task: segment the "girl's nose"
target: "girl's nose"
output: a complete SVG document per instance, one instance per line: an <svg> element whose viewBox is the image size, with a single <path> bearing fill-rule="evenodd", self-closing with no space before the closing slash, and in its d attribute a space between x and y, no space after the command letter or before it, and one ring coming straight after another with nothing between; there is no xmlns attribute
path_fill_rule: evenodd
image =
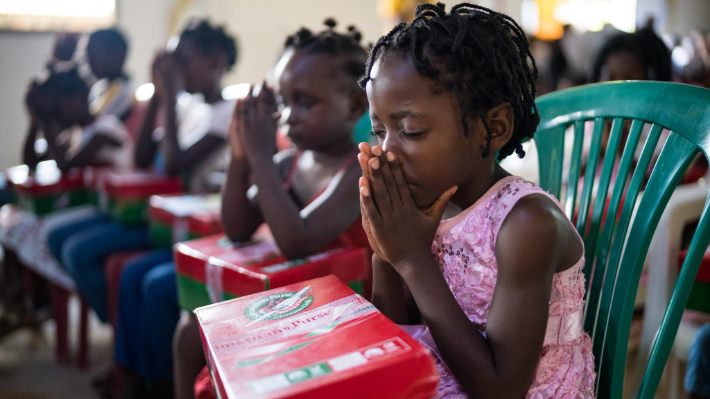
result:
<svg viewBox="0 0 710 399"><path fill-rule="evenodd" d="M381 146L382 150L385 152L393 152L397 155L399 155L399 151L396 134L391 134L387 133L384 140L382 141Z"/></svg>

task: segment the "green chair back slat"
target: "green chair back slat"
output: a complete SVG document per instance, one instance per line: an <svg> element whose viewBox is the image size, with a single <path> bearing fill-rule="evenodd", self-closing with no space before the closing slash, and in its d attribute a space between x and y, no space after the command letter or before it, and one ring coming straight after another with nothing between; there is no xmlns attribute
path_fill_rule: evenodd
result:
<svg viewBox="0 0 710 399"><path fill-rule="evenodd" d="M596 177L597 166L601 149L602 135L605 122L603 118L596 118L594 122L594 127L590 150L586 166L582 196L578 213L576 227L584 241L585 248L589 246L589 238L586 233L589 211L592 200L592 194ZM585 251L585 258L584 275L589 277L593 264L594 250Z"/></svg>
<svg viewBox="0 0 710 399"><path fill-rule="evenodd" d="M696 234L693 238L687 255L684 261L666 313L663 319L651 351L645 377L641 385L638 397L643 398L649 398L653 397L663 372L663 366L671 351L673 344L673 339L680 323L683 312L691 292L692 287L705 251L709 244L707 236ZM703 232L710 230L710 201L706 201L697 230Z"/></svg>
<svg viewBox="0 0 710 399"><path fill-rule="evenodd" d="M625 246L615 280L608 274L603 290L613 291L609 302L602 303L598 323L598 335L604 334L599 372L598 397L611 397L612 393L623 391L623 376L617 379L614 373L620 372L624 374L631 321L631 317L623 317L633 312L638 285L647 251L659 220L675 188L697 153L697 147L680 135L672 133L669 138L657 162L640 203ZM617 336L626 337L622 342ZM673 338L667 345L672 346ZM673 332L674 337L677 325Z"/></svg>
<svg viewBox="0 0 710 399"><path fill-rule="evenodd" d="M589 262L594 264L597 253L597 239L603 220L602 220L607 204L606 200L609 187L611 182L612 172L616 162L619 144L621 139L623 123L623 119L619 118L614 118L605 154L600 177L595 196L592 218L588 223L589 225L586 232L587 238L585 242L585 248L587 249Z"/></svg>
<svg viewBox="0 0 710 399"><path fill-rule="evenodd" d="M574 121L574 139L570 165L570 169L568 177L568 184L566 192L565 209L565 213L567 217L573 220L576 207L576 201L581 164L582 153L584 141L584 131L585 125L584 121Z"/></svg>
<svg viewBox="0 0 710 399"><path fill-rule="evenodd" d="M563 125L552 129L545 134L546 140L536 142L539 152L546 154L547 159L544 165L541 164L540 173L541 184L552 194L559 198L561 188L564 151L564 139L565 129Z"/></svg>
<svg viewBox="0 0 710 399"><path fill-rule="evenodd" d="M594 328L598 320L598 313L601 303L608 303L613 292L603 290L604 281L608 276L614 277L627 235L629 225L632 219L635 203L646 176L646 171L651 162L662 129L658 126L654 126L649 135L638 163L633 175L631 183L626 193L626 201L616 228L619 233L612 244L610 257L597 263L588 288L588 298L586 310L585 329L592 332L592 340L599 345L594 348L600 349L602 339L597 333L601 328Z"/></svg>
<svg viewBox="0 0 710 399"><path fill-rule="evenodd" d="M575 88L542 96L537 101L541 122L534 140L538 148L541 186L559 199L564 191L564 211L572 219L577 215L576 228L585 241L585 262L584 273L589 283L585 313L585 330L592 336L597 374L597 397L618 399L622 396L628 341L636 294L646 254L659 220L676 186L696 155L700 152L707 158L710 148L710 90L680 84L656 82L614 82ZM638 398L649 399L653 397L671 347L701 259L710 241L710 207L707 202L677 282L662 324L654 343ZM568 184L565 190L562 182L565 130L574 124L574 141L571 154ZM664 128L670 132L657 161L653 159ZM606 120L613 120L611 132L605 144L603 138ZM584 124L591 121L595 123L591 137L585 138ZM583 142L587 139L591 140L588 158L583 162ZM632 122L626 141L622 140L625 120ZM579 189L577 181L583 164L585 168L583 186ZM599 174L599 155L603 144L607 145ZM652 125L646 139L641 143L643 128ZM635 164L636 149L642 143L644 148ZM624 145L620 162L617 162L619 145ZM652 169L650 179L645 183L650 165Z"/></svg>
<svg viewBox="0 0 710 399"><path fill-rule="evenodd" d="M644 124L644 122L639 120L634 120L632 124L627 142L624 149L614 183L614 187L610 201L607 210L606 219L613 221L617 220L617 216L629 175L630 167L633 161ZM597 251L596 262L606 262L608 255L612 237L617 223L605 223L601 238L598 244Z"/></svg>

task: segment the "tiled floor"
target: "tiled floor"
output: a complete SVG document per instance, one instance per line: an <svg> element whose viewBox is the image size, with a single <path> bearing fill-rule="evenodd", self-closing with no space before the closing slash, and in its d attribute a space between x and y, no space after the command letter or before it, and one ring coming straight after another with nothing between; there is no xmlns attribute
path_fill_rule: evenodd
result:
<svg viewBox="0 0 710 399"><path fill-rule="evenodd" d="M54 357L54 324L51 320L44 324L41 331L20 331L0 341L0 399L89 399L98 398L91 386L90 380L96 373L107 369L111 363L112 341L112 331L110 327L101 324L92 313L90 320L90 368L86 371L79 370L75 365L61 366L56 363ZM72 348L76 348L76 344L79 309L78 300L73 300L70 306L70 316L73 329L70 333L70 338L73 339Z"/></svg>

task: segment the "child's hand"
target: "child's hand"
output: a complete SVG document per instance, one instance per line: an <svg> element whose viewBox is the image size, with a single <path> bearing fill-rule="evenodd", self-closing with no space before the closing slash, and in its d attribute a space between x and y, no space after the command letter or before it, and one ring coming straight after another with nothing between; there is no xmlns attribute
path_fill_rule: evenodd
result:
<svg viewBox="0 0 710 399"><path fill-rule="evenodd" d="M358 156L358 160L362 170L364 177L369 180L370 179L369 168L368 163L372 156L371 151L371 147L367 142L363 142L358 145L359 150L360 148L360 153Z"/></svg>
<svg viewBox="0 0 710 399"><path fill-rule="evenodd" d="M243 100L239 100L241 127L238 131L243 145L243 151L249 154L256 153L260 153L269 157L273 156L276 150L277 121L275 117L277 110L276 100L273 91L263 82L260 87L252 87L247 97Z"/></svg>
<svg viewBox="0 0 710 399"><path fill-rule="evenodd" d="M37 124L40 120L41 104L40 104L42 97L39 91L39 87L34 79L28 86L25 96L25 105L30 116L32 124Z"/></svg>
<svg viewBox="0 0 710 399"><path fill-rule="evenodd" d="M363 173L363 177L360 178L359 183L360 191L364 188L370 189L370 184L369 182L370 176L368 163L372 156L371 153L371 148L369 144L364 142L359 144L360 153L357 157ZM369 243L373 251L378 257L384 261L386 261L381 249L380 249L376 239L373 236L371 224L364 206L364 202L361 200L361 206L362 224L368 238Z"/></svg>
<svg viewBox="0 0 710 399"><path fill-rule="evenodd" d="M364 230L367 236L370 246L375 254L381 259L386 262L387 261L378 244L378 243L373 234L371 223L367 214L363 200L360 201L361 206L362 224ZM369 180L364 176L359 179L359 185L361 192L365 188L369 189Z"/></svg>
<svg viewBox="0 0 710 399"><path fill-rule="evenodd" d="M182 77L180 67L173 54L169 53L162 53L159 57L158 63L159 71L159 79L161 81L164 96L175 97L177 93L182 87Z"/></svg>
<svg viewBox="0 0 710 399"><path fill-rule="evenodd" d="M232 158L241 160L246 159L246 151L245 153L241 137L241 131L243 128L242 123L242 119L240 116L243 112L242 110L244 103L240 100L235 103L235 108L233 112L229 128L229 140Z"/></svg>
<svg viewBox="0 0 710 399"><path fill-rule="evenodd" d="M383 259L394 266L401 275L403 271L401 261L408 259L431 256L430 250L437 228L447 204L458 187L453 187L443 193L433 205L425 210L418 209L414 201L402 171L400 162L394 153L384 153L378 145L371 150L371 156L367 164L370 176L369 187L361 184L361 202L371 230L371 234L381 252Z"/></svg>

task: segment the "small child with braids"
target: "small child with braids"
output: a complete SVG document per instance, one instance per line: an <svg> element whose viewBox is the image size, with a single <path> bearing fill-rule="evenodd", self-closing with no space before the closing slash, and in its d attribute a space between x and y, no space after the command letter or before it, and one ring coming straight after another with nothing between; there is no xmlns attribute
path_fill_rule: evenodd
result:
<svg viewBox="0 0 710 399"><path fill-rule="evenodd" d="M353 129L366 112L367 102L364 90L358 86L358 79L363 75L368 52L360 45L361 35L353 26L345 33L335 32L335 20L327 19L325 30L315 33L305 27L287 38L283 53L274 69L273 90L265 85L253 88L247 98L237 102L230 134L232 156L223 193L222 216L225 232L231 241L248 241L260 225L267 224L280 251L286 258L297 258L310 255L334 243L368 247L367 237L362 228L357 181L361 175L357 160L358 148L352 137ZM196 391L199 398L214 397L206 367L195 385L195 377L205 364L195 317L185 315L174 337L176 395L178 399L193 397ZM294 143L294 148L275 154L277 125Z"/></svg>
<svg viewBox="0 0 710 399"><path fill-rule="evenodd" d="M593 399L595 376L591 340L581 327L585 287L583 272L583 242L555 199L541 188L505 171L496 161L515 153L523 157L522 140L532 137L540 120L534 103L537 73L524 32L510 17L466 2L455 6L447 13L443 3L419 5L413 23L401 24L379 40L371 52L361 85L366 88L374 133L381 143L373 147L362 143L359 159L363 172L360 189L363 223L372 247L374 275L373 303L386 315L400 324L436 355L441 376L438 398L560 398Z"/></svg>

